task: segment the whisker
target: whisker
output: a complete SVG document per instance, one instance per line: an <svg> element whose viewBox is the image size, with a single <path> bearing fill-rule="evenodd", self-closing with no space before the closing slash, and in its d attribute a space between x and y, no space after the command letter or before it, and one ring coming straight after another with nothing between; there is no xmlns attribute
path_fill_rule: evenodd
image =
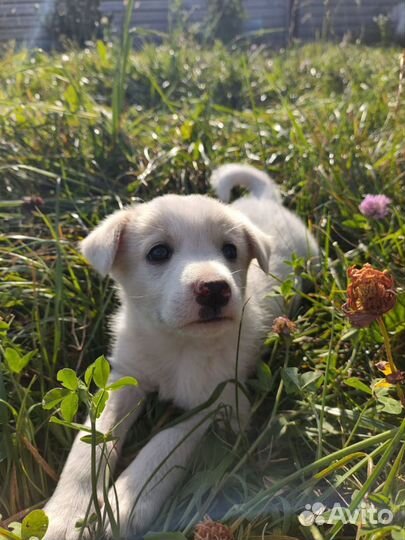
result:
<svg viewBox="0 0 405 540"><path fill-rule="evenodd" d="M244 224L242 223L238 223L240 224L236 224L230 228L226 231L226 234L228 234L234 231L235 230L237 230L244 227Z"/></svg>

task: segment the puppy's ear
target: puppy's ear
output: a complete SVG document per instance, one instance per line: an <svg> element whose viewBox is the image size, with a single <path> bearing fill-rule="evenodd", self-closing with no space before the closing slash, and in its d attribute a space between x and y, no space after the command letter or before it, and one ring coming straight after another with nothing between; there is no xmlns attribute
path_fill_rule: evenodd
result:
<svg viewBox="0 0 405 540"><path fill-rule="evenodd" d="M122 245L125 228L130 218L131 212L129 208L124 210L120 210L109 216L100 223L80 244L81 252L96 270L103 276L111 272L119 252Z"/></svg>
<svg viewBox="0 0 405 540"><path fill-rule="evenodd" d="M260 268L267 274L269 270L269 263L271 252L271 237L263 232L263 231L253 224L250 223L245 226L246 235L251 257L253 259L257 259Z"/></svg>

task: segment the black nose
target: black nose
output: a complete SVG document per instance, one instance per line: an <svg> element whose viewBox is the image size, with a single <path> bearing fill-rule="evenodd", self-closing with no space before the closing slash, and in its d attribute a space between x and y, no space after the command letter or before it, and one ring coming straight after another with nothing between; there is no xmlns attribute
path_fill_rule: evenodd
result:
<svg viewBox="0 0 405 540"><path fill-rule="evenodd" d="M219 308L224 306L228 303L231 296L231 290L229 284L223 280L218 281L204 282L199 282L195 287L196 300L198 304L215 308Z"/></svg>

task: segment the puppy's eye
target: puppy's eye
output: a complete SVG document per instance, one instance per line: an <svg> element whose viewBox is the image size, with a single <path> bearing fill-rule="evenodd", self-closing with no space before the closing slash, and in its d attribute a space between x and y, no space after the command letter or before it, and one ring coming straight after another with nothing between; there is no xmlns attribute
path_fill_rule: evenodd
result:
<svg viewBox="0 0 405 540"><path fill-rule="evenodd" d="M150 262L157 263L164 262L170 259L172 253L172 249L168 246L164 244L157 244L148 252L147 256L147 260Z"/></svg>
<svg viewBox="0 0 405 540"><path fill-rule="evenodd" d="M228 243L223 245L222 251L226 259L231 260L235 260L237 257L237 249L235 245L230 243Z"/></svg>

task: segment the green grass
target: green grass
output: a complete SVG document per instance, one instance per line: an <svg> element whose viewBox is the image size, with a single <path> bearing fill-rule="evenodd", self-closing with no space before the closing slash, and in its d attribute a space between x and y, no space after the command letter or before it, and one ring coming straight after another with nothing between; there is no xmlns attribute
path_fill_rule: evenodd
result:
<svg viewBox="0 0 405 540"><path fill-rule="evenodd" d="M308 502L348 501L356 489L380 506L394 509L399 526L403 521L405 477L401 457L403 413L367 391L378 374L374 363L384 358L383 341L377 329L353 330L342 314L348 265L367 263L391 270L399 286L398 305L386 318L397 363L405 370L405 181L405 96L398 96L399 50L315 44L277 54L261 50L229 52L219 44L206 51L187 41L146 48L129 56L126 94L118 111L111 108L117 53L115 48L99 43L92 49L51 56L39 51L8 52L0 61L0 314L0 353L11 347L23 354L34 352L25 368L16 374L2 358L0 371L0 513L7 517L42 504L50 495L74 435L62 426L48 423L49 413L40 406L44 393L57 385L56 374L61 367L73 367L80 374L98 355L108 352L109 337L105 322L115 303L112 283L98 278L78 253L77 243L104 215L136 198L149 199L167 192L206 192L211 168L228 161L245 161L269 171L281 187L286 203L309 223L324 252L322 267L296 315L298 330L290 344L270 334L264 358L273 373L269 380L263 367L249 384L256 417L246 437L212 431L189 469L193 473L167 503L156 526L191 532L195 520L207 513L234 526L237 539L282 538L283 534L308 539L332 538L331 526L300 527L296 516ZM151 396L141 421L134 429L124 453L123 466L156 429L162 429L175 415ZM391 216L377 223L360 216L358 205L366 193L385 193L393 199ZM364 537L404 539L403 533L377 528ZM356 528L346 525L335 538L356 538ZM21 199L40 195L45 203L36 209ZM287 282L279 292L288 299L290 286Z"/></svg>

